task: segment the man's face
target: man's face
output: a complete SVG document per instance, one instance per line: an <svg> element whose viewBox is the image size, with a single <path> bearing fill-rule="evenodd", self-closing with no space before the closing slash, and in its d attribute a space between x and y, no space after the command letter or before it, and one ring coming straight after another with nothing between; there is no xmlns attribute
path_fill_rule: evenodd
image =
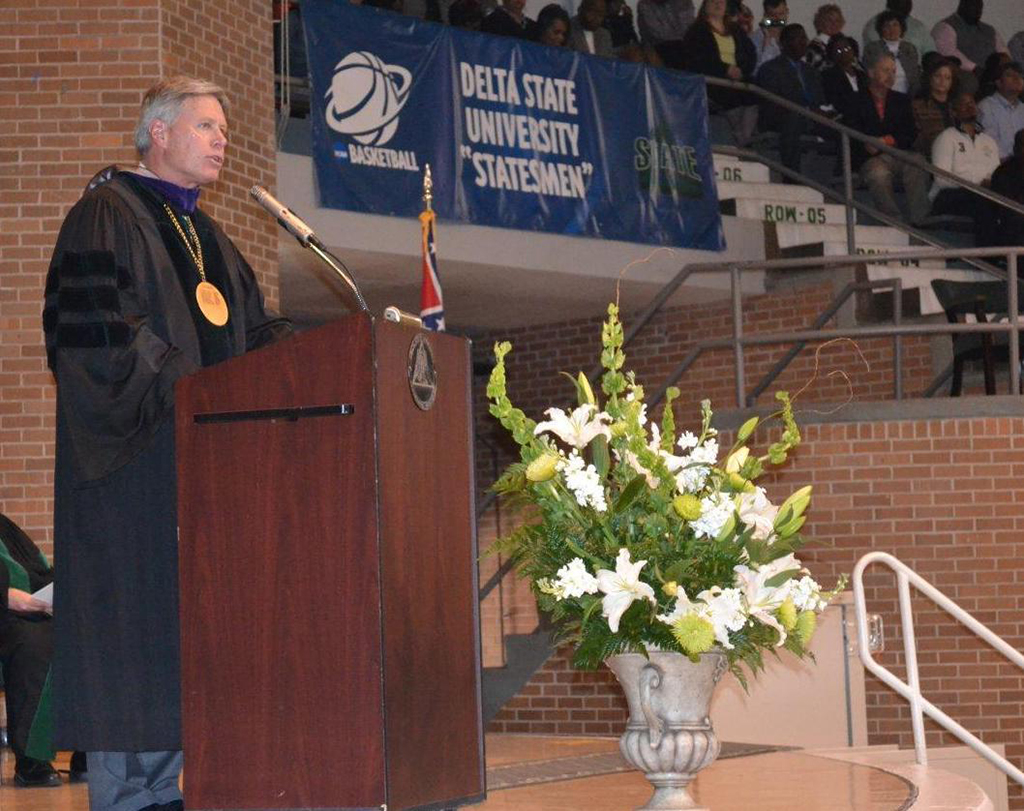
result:
<svg viewBox="0 0 1024 811"><path fill-rule="evenodd" d="M896 69L894 60L886 58L880 58L874 65L869 72L869 76L873 84L878 88L883 87L890 90L894 84L896 76Z"/></svg>
<svg viewBox="0 0 1024 811"><path fill-rule="evenodd" d="M797 61L802 60L806 53L808 44L808 38L804 30L801 28L790 33L781 45L783 52L791 59Z"/></svg>
<svg viewBox="0 0 1024 811"><path fill-rule="evenodd" d="M997 91L1005 98L1010 100L1019 99L1024 89L1024 78L1019 71L1011 69L1007 69L995 83Z"/></svg>
<svg viewBox="0 0 1024 811"><path fill-rule="evenodd" d="M979 22L983 12L983 0L961 0L958 9L958 13L964 20L970 24L976 24Z"/></svg>
<svg viewBox="0 0 1024 811"><path fill-rule="evenodd" d="M891 42L895 42L902 38L903 32L902 27L897 19L890 19L882 26L881 33L882 39Z"/></svg>
<svg viewBox="0 0 1024 811"><path fill-rule="evenodd" d="M503 7L509 12L515 16L521 16L525 7L526 0L502 0Z"/></svg>
<svg viewBox="0 0 1024 811"><path fill-rule="evenodd" d="M788 21L789 10L786 2L783 2L775 6L768 6L764 18L776 21Z"/></svg>
<svg viewBox="0 0 1024 811"><path fill-rule="evenodd" d="M827 14L822 21L822 32L831 37L836 34L841 32L845 24L845 20L841 12L833 11Z"/></svg>
<svg viewBox="0 0 1024 811"><path fill-rule="evenodd" d="M220 102L213 96L193 96L184 101L177 119L170 125L160 120L154 121L150 131L153 143L152 148L160 150L160 162L165 175L161 175L164 179L186 188L193 188L216 181L223 164L227 142L227 122Z"/></svg>
<svg viewBox="0 0 1024 811"><path fill-rule="evenodd" d="M594 31L602 25L606 15L606 6L604 0L584 0L580 7L579 12L581 22L585 30Z"/></svg>
<svg viewBox="0 0 1024 811"><path fill-rule="evenodd" d="M960 93L955 100L952 107L952 111L957 120L964 123L972 123L976 121L977 117L977 108L975 100L972 94L968 93Z"/></svg>

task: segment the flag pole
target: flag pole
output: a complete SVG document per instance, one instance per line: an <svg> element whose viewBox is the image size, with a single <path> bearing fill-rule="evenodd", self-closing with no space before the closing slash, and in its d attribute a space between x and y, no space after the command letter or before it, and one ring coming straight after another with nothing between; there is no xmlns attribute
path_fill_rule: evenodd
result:
<svg viewBox="0 0 1024 811"><path fill-rule="evenodd" d="M432 211L433 185L430 165L428 162L425 166L425 171L423 181L423 201L425 205L425 210L429 212Z"/></svg>

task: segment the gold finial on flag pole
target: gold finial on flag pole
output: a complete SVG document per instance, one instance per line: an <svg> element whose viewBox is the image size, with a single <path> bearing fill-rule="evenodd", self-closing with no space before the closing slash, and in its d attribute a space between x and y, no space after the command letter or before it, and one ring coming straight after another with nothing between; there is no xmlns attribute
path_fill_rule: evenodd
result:
<svg viewBox="0 0 1024 811"><path fill-rule="evenodd" d="M423 182L423 199L426 211L432 211L433 185L430 164L425 164L425 170Z"/></svg>

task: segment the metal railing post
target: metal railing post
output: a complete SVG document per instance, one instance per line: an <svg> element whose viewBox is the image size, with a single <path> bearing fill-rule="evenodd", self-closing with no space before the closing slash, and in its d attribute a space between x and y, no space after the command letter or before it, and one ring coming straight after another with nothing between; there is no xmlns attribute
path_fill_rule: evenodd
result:
<svg viewBox="0 0 1024 811"><path fill-rule="evenodd" d="M851 149L850 138L846 132L841 132L841 139L843 173L845 204L845 210L847 234L847 250L850 255L856 254L855 213L853 205L853 186Z"/></svg>
<svg viewBox="0 0 1024 811"><path fill-rule="evenodd" d="M894 399L898 401L903 399L902 362L902 336L897 332L893 337L893 364L894 386ZM896 276L893 282L892 294L893 298L893 325L898 328L901 324L902 318L902 280Z"/></svg>
<svg viewBox="0 0 1024 811"><path fill-rule="evenodd" d="M904 655L907 672L907 683L913 695L910 700L916 762L920 765L927 765L927 755L923 723L920 686L912 608L907 573L898 569L897 576L904 646Z"/></svg>
<svg viewBox="0 0 1024 811"><path fill-rule="evenodd" d="M746 408L744 367L743 322L741 287L741 272L739 266L731 265L730 270L732 301L733 329L733 345L735 369L736 398L737 408Z"/></svg>
<svg viewBox="0 0 1024 811"><path fill-rule="evenodd" d="M1007 258L1008 288L1008 314L1011 327L1009 353L1010 379L1010 394L1017 395L1021 394L1020 377L1019 333L1020 326L1019 317L1017 273L1018 267L1018 257L1016 253L1008 253Z"/></svg>

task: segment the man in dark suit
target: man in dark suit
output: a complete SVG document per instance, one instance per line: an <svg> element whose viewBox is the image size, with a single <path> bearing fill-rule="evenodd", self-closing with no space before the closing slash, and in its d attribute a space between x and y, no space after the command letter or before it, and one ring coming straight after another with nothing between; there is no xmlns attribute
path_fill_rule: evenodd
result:
<svg viewBox="0 0 1024 811"><path fill-rule="evenodd" d="M484 33L526 39L534 39L535 23L531 18L524 16L525 0L502 0L502 4L496 8L483 19L479 30Z"/></svg>
<svg viewBox="0 0 1024 811"><path fill-rule="evenodd" d="M582 0L578 12L571 20L569 39L569 47L576 51L604 57L613 57L614 54L610 32L602 26L606 15L606 5L605 0Z"/></svg>
<svg viewBox="0 0 1024 811"><path fill-rule="evenodd" d="M917 134L910 98L905 94L891 90L896 72L894 57L883 52L868 69L868 87L860 92L851 104L847 124L862 133L880 139L888 146L909 151ZM903 218L895 199L895 181L899 179L906 193L909 219L912 224L920 224L928 215L931 206L927 195L929 178L926 171L894 158L871 145L854 141L852 145L853 169L859 169L861 178L871 193L875 207L885 214L897 219Z"/></svg>
<svg viewBox="0 0 1024 811"><path fill-rule="evenodd" d="M816 112L822 112L825 101L819 73L802 61L807 49L808 38L802 25L791 24L783 27L779 40L781 54L762 65L757 75L757 83L765 89L786 100ZM817 128L805 116L763 99L759 111L759 128L763 131L779 132L780 138L779 150L783 165L797 172L801 171L801 137Z"/></svg>

